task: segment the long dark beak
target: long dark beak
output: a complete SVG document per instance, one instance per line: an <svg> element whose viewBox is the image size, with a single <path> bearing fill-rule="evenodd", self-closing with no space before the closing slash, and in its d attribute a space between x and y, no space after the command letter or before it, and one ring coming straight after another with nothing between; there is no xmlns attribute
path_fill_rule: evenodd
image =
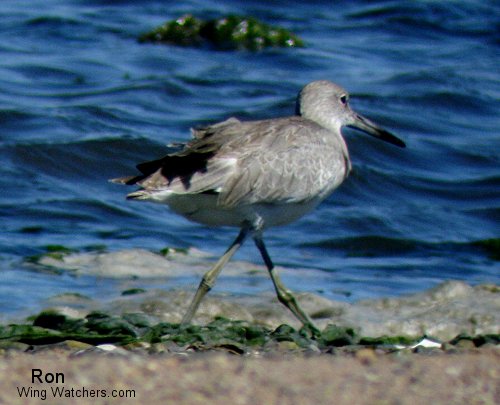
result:
<svg viewBox="0 0 500 405"><path fill-rule="evenodd" d="M354 113L354 122L348 126L358 129L370 135L399 147L404 148L406 147L406 144L400 139L386 130L381 128L376 124L368 119L358 114Z"/></svg>

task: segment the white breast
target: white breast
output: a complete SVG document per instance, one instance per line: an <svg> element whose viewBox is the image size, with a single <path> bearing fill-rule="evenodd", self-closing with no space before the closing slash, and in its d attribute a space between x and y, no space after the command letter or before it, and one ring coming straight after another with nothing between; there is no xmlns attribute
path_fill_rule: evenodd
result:
<svg viewBox="0 0 500 405"><path fill-rule="evenodd" d="M261 224L265 228L287 224L296 220L315 208L322 201L319 199L313 199L302 203L271 204L267 203L247 205L242 205L229 208L220 207L217 204L218 195L214 194L179 194L169 193L161 198L157 194L155 199L150 201L166 204L176 213L192 221L211 226L228 226L241 227L244 222L248 222L254 224Z"/></svg>

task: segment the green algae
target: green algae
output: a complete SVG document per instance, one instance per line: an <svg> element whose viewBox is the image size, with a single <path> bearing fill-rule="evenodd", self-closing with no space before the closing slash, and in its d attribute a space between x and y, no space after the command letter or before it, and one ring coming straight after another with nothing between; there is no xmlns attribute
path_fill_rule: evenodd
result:
<svg viewBox="0 0 500 405"><path fill-rule="evenodd" d="M64 315L57 312L57 311L48 310L42 312L36 316L33 320L33 326L53 330L70 331L76 323L81 324L83 323L83 320L72 320Z"/></svg>
<svg viewBox="0 0 500 405"><path fill-rule="evenodd" d="M252 348L261 348L270 342L290 342L289 348L306 349L317 344L322 348L331 345L342 345L350 343L355 336L351 328L327 327L324 334L317 342L310 336L310 332L304 328L297 330L288 325L282 325L273 330L243 321L233 321L220 317L206 325L183 325L163 322L152 326L145 314L126 314L121 317L112 316L102 312L93 312L81 319L74 319L54 311L44 311L32 318L32 325L11 325L0 328L0 340L25 343L33 345L58 343L69 340L74 340L92 344L111 343L126 345L136 342L157 343L174 343L178 346L191 348L196 351L220 349L239 354L243 354ZM338 336L349 336L348 340Z"/></svg>
<svg viewBox="0 0 500 405"><path fill-rule="evenodd" d="M198 46L204 41L200 34L202 23L202 21L188 14L180 17L178 19L167 22L155 29L149 32L142 34L139 38L139 42L150 42L167 43L182 46Z"/></svg>
<svg viewBox="0 0 500 405"><path fill-rule="evenodd" d="M46 245L45 248L45 252L40 254L29 256L26 260L29 262L37 264L41 261L42 258L47 257L58 261L62 261L65 256L76 252L76 250L70 248L62 245Z"/></svg>
<svg viewBox="0 0 500 405"><path fill-rule="evenodd" d="M189 253L189 249L187 248L178 248L166 247L162 249L159 252L161 255L166 257L171 256L175 254L179 254L180 253L186 255Z"/></svg>
<svg viewBox="0 0 500 405"><path fill-rule="evenodd" d="M112 343L125 344L130 341L129 337L114 334L110 335L72 332L63 332L30 325L10 325L6 327L0 327L0 342L15 342L24 343L30 345L43 345L54 344L69 340L77 341L95 345L106 343Z"/></svg>
<svg viewBox="0 0 500 405"><path fill-rule="evenodd" d="M210 45L217 49L229 50L240 49L255 51L270 47L303 47L304 43L300 38L283 28L268 25L252 17L247 17L232 15L217 19L203 20L188 14L174 20L170 21L151 31L143 34L139 38L139 42L165 43L180 46L189 46L196 47Z"/></svg>
<svg viewBox="0 0 500 405"><path fill-rule="evenodd" d="M274 331L270 332L270 337L275 341L279 343L286 342L291 343L287 345L281 345L281 347L287 347L291 349L299 348L306 349L311 347L312 342L311 337L314 335L306 328L302 328L298 331L286 324L281 324L283 325L278 326Z"/></svg>
<svg viewBox="0 0 500 405"><path fill-rule="evenodd" d="M461 334L452 339L449 343L452 345L457 345L461 341L467 340L473 343L475 347L479 347L486 344L491 344L496 345L500 344L500 334L484 334L480 335L472 336L465 334Z"/></svg>
<svg viewBox="0 0 500 405"><path fill-rule="evenodd" d="M403 336L362 337L352 328L329 325L315 336L305 328L297 329L285 324L281 325L274 330L244 321L235 321L220 317L205 325L183 325L163 322L156 324L152 324L149 317L142 313L132 313L116 316L97 311L92 312L83 318L72 318L52 310L44 311L33 317L29 323L23 324L0 325L0 345L15 346L25 344L33 346L57 344L69 341L74 341L92 345L110 343L132 349L136 347L153 347L157 345L175 346L180 350L203 351L220 350L239 355L255 351L270 352L274 351L297 352L335 353L336 348L345 348L347 352L364 347L387 349L395 348L399 345L410 347L422 338L417 339ZM500 335L496 334L474 336L460 335L448 343L452 346L458 346L465 340L470 341L474 348L487 344L499 345Z"/></svg>
<svg viewBox="0 0 500 405"><path fill-rule="evenodd" d="M138 328L125 319L117 316L110 316L101 312L93 312L86 316L86 322L84 326L87 331L103 335L113 335L128 336L134 338L139 337L140 333L139 328Z"/></svg>
<svg viewBox="0 0 500 405"><path fill-rule="evenodd" d="M383 346L404 345L410 345L415 342L415 339L407 336L381 336L379 337L364 337L359 340L359 345L370 346Z"/></svg>
<svg viewBox="0 0 500 405"><path fill-rule="evenodd" d="M334 325L328 325L322 332L319 338L319 342L323 347L332 346L336 347L357 344L359 341L359 336L355 333L354 329L350 328L341 327Z"/></svg>
<svg viewBox="0 0 500 405"><path fill-rule="evenodd" d="M222 344L238 347L242 345L251 346L257 346L262 345L268 340L269 330L261 326L249 324L243 321L231 321L221 317L204 326L192 325L185 325L166 323L161 323L154 326L142 337L144 341L151 343L166 342L173 342L180 346L216 346Z"/></svg>
<svg viewBox="0 0 500 405"><path fill-rule="evenodd" d="M84 318L77 319L71 318L57 312L58 311L43 311L34 318L31 325L10 325L0 331L0 340L6 340L22 342L34 345L56 343L68 340L73 340L93 344L111 343L126 344L136 339L138 335L138 328L123 318L110 316L100 312L92 312Z"/></svg>
<svg viewBox="0 0 500 405"><path fill-rule="evenodd" d="M141 294L146 292L146 290L142 288L131 288L121 292L121 295L124 296Z"/></svg>

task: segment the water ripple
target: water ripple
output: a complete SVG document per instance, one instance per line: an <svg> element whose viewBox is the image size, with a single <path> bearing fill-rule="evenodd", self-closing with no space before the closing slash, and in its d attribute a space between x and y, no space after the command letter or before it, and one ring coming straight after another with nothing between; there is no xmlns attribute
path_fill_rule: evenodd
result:
<svg viewBox="0 0 500 405"><path fill-rule="evenodd" d="M335 295L334 289L352 292L349 299L382 293L393 295L425 288L445 279L456 278L472 282L499 282L498 264L475 242L498 238L500 215L499 137L498 24L499 7L494 1L434 2L345 1L339 3L237 2L161 2L107 1L67 2L48 0L43 8L23 7L20 1L4 0L0 12L0 122L0 216L2 223L0 264L8 270L14 296L21 296L28 280L48 297L65 287L67 280L53 274L30 278L20 264L27 255L43 253L45 245L62 244L78 249L104 244L109 250L137 248L159 249L167 245L199 247L218 255L235 235L234 229L209 229L188 222L159 205L128 203L124 198L129 189L108 183L107 179L133 173L135 163L162 156L167 143L189 139L189 127L235 116L244 119L269 118L293 113L296 93L304 83L317 79L332 79L351 91L353 108L405 139L409 148L399 150L348 128L344 131L355 168L350 178L314 212L286 228L271 229L265 236L275 262L291 267L320 269L324 277L303 277L295 287ZM254 15L269 23L280 24L306 39L307 48L256 52L214 52L203 49L138 44L137 35L187 11L215 18L227 13ZM258 261L258 255L250 244L239 252L240 259ZM20 274L17 285L12 279L14 273Z"/></svg>

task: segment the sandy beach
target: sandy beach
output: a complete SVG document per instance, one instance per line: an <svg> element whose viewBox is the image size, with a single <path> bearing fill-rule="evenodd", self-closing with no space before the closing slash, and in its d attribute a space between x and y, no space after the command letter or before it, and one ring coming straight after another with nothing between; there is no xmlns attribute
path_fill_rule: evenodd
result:
<svg viewBox="0 0 500 405"><path fill-rule="evenodd" d="M500 351L497 347L477 350L466 350L451 354L428 354L380 355L368 349L362 350L351 356L320 355L307 357L294 355L288 356L242 357L221 353L182 355L113 355L91 354L70 357L66 351L52 350L36 354L14 353L2 356L0 363L0 403L7 404L151 404L368 404L500 404ZM32 383L33 370L41 376L43 382ZM53 379L54 383L46 383L44 378Z"/></svg>

